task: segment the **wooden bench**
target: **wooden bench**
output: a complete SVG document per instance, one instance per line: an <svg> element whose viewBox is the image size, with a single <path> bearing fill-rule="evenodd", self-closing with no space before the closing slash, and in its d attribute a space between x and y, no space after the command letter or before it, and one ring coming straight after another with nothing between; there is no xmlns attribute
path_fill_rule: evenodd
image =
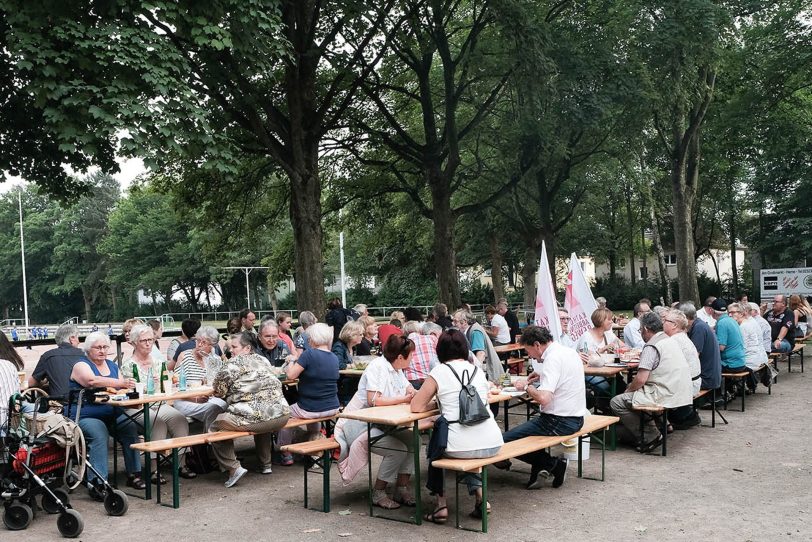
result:
<svg viewBox="0 0 812 542"><path fill-rule="evenodd" d="M282 446L281 451L306 456L303 466L304 476L304 507L308 509L308 473L318 474L322 476L323 497L322 506L322 512L330 513L330 471L332 463L332 451L340 448L339 443L333 438L327 438ZM319 459L306 457L319 455Z"/></svg>
<svg viewBox="0 0 812 542"><path fill-rule="evenodd" d="M750 374L746 371L732 373L730 372L722 372L722 386L721 390L724 401L724 410L727 410L728 403L726 389L726 384L729 379L735 382L740 381L744 384L744 379ZM753 374L769 368L773 360L769 358L767 363L763 364L753 371ZM744 385L743 387L741 397L741 412L745 412L745 398L747 394ZM770 384L767 386L768 390L768 395L771 395L771 391L772 379L769 379Z"/></svg>
<svg viewBox="0 0 812 542"><path fill-rule="evenodd" d="M433 467L455 471L456 477L456 502L459 503L459 485L463 477L468 474L479 474L481 478L483 496L482 503L482 521L481 532L486 533L488 528L487 495L487 467L501 461L512 459L523 455L552 447L563 443L577 437L578 455L578 477L582 477L582 442L584 437L599 431L603 433L601 438L593 437L600 442L602 455L600 480L604 481L605 469L605 452L606 446L605 432L608 427L618 422L619 417L609 416L592 415L585 417L583 427L577 432L571 435L561 436L533 436L524 438L504 444L496 455L487 458L463 459L442 458L431 462ZM456 527L461 528L459 518L459 506L455 506L456 512Z"/></svg>
<svg viewBox="0 0 812 542"><path fill-rule="evenodd" d="M254 435L254 432L244 431L216 431L180 437L132 444L131 448L145 453L145 483L150 484L151 480L150 470L151 466L151 453L165 455L171 451L171 460L173 495L173 508L178 509L180 504L179 455L177 450L200 444L210 444ZM328 425L335 420L336 416L308 419L290 418L283 428L290 429L301 427L313 423L324 423ZM161 504L160 476L157 476L157 503Z"/></svg>

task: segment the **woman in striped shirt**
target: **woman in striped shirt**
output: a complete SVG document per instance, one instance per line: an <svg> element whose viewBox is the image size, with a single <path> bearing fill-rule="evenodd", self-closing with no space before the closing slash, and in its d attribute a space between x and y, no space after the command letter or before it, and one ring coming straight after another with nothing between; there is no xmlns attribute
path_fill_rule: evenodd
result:
<svg viewBox="0 0 812 542"><path fill-rule="evenodd" d="M175 367L176 372L185 371L187 383L195 381L213 383L214 377L223 365L223 361L214 351L214 346L219 342L219 332L212 326L202 326L195 336L196 345L194 349L183 352L179 362ZM208 431L211 424L221 412L225 412L227 404L222 400L215 397L200 397L190 400L175 400L173 407L184 415L203 422L204 430Z"/></svg>

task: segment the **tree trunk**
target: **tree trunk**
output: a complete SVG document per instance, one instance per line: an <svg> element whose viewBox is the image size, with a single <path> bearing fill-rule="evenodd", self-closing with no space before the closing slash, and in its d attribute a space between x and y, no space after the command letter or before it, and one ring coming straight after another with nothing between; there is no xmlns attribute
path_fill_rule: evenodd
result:
<svg viewBox="0 0 812 542"><path fill-rule="evenodd" d="M434 242L435 264L437 275L440 301L447 304L449 308L461 306L461 301L456 262L456 253L454 249L454 224L455 220L451 210L450 192L445 188L446 183L438 179L430 181L432 197L432 217L434 228ZM439 170L432 175L441 175Z"/></svg>
<svg viewBox="0 0 812 542"><path fill-rule="evenodd" d="M699 295L697 279L694 240L692 226L693 205L698 178L698 170L699 150L697 133L692 139L686 152L678 154L672 163L671 178L673 205L674 232L679 288L681 301L693 301L697 306L701 306Z"/></svg>
<svg viewBox="0 0 812 542"><path fill-rule="evenodd" d="M499 246L497 235L494 233L490 233L488 237L489 246L491 257L491 265L492 263L491 273L494 301L496 304L502 298L504 297L504 290L502 272L502 255Z"/></svg>
<svg viewBox="0 0 812 542"><path fill-rule="evenodd" d="M88 287L83 285L81 289L83 297L84 305L84 309L85 321L89 323L92 321L91 318L92 309L91 298L91 293Z"/></svg>
<svg viewBox="0 0 812 542"><path fill-rule="evenodd" d="M317 168L317 148L312 148L312 155L307 157L310 167L292 180L290 215L294 236L294 276L296 288L297 310L301 312L307 310L319 315L325 311L322 248L323 232L321 222L321 190Z"/></svg>
<svg viewBox="0 0 812 542"><path fill-rule="evenodd" d="M738 272L737 265L736 244L735 211L734 206L731 206L731 210L729 215L730 219L729 223L730 237L731 263L732 272L733 292L734 299L739 298Z"/></svg>
<svg viewBox="0 0 812 542"><path fill-rule="evenodd" d="M672 296L670 280L668 275L664 252L660 238L658 218L651 197L648 203L650 211L650 218L652 226L653 238L653 242L657 257L659 273L661 277L665 291L665 303L670 306L673 301Z"/></svg>
<svg viewBox="0 0 812 542"><path fill-rule="evenodd" d="M524 264L522 268L522 275L524 288L523 303L524 308L531 310L535 307L536 287L538 266L540 259L539 252L535 246L527 246L525 250Z"/></svg>
<svg viewBox="0 0 812 542"><path fill-rule="evenodd" d="M625 192L627 226L629 234L629 247L628 245L629 261L631 262L630 271L630 281L633 287L636 283L637 279L636 274L636 257L634 244L635 230L634 225L633 214L631 202L631 190L627 186Z"/></svg>

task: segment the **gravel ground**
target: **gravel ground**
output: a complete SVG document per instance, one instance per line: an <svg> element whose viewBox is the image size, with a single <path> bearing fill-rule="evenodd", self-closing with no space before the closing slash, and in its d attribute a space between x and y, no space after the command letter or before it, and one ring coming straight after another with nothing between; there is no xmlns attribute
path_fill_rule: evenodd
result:
<svg viewBox="0 0 812 542"><path fill-rule="evenodd" d="M625 448L606 454L606 482L577 479L573 463L563 488L524 491L528 468L520 463L514 472L489 471L490 495L493 511L487 536L455 530L452 521L443 526L426 524L420 527L366 516L366 476L360 475L348 488L332 477L333 511L329 514L302 509L302 467L276 467L273 474L264 476L251 471L232 489L223 488L224 474L213 473L182 484L182 506L178 511L130 496L128 515L116 518L104 516L103 508L80 491L74 494L73 504L85 520L84 541L128 540L136 534L142 540L258 540L273 539L312 541L341 540L457 540L473 538L516 541L555 540L681 541L710 540L743 541L812 540L812 442L808 435L812 398L808 395L809 374L787 373L785 363L770 397L763 389L747 399L747 412L727 411L730 424L709 428L710 412L702 411L704 426L670 435L667 457L643 456ZM55 517L40 514L24 534L26 542L58 540ZM585 465L586 475L599 475L600 451L594 449ZM245 467L257 466L249 438L237 447L245 449ZM27 365L33 367L38 351L26 353ZM468 513L473 502L466 496L461 509ZM311 476L311 488L319 492L320 480ZM0 530L0 539L12 540L10 533ZM393 513L407 519L409 509ZM477 527L476 520L467 519L466 526ZM431 505L424 488L424 503ZM171 493L164 493L164 499L171 502ZM318 494L312 504L321 503Z"/></svg>

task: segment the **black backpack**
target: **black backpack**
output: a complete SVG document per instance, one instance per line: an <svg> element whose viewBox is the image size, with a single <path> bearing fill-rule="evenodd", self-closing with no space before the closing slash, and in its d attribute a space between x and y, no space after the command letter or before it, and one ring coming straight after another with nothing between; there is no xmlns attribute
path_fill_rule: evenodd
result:
<svg viewBox="0 0 812 542"><path fill-rule="evenodd" d="M472 383L473 378L478 369L475 366L472 373L468 376L468 369L464 370L462 379L450 365L446 365L452 372L462 387L459 393L459 418L455 421L449 421L449 423L459 423L466 426L476 425L490 418L490 411L483 403L476 389ZM462 380L467 378L467 383Z"/></svg>

